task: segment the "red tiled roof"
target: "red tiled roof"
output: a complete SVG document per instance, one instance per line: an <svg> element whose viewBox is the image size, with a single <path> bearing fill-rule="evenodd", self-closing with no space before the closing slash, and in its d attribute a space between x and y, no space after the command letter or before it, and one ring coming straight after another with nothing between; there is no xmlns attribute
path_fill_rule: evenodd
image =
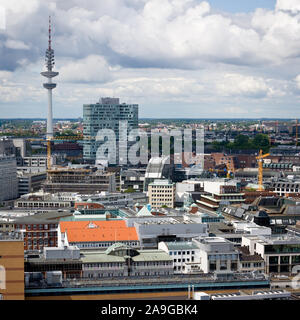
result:
<svg viewBox="0 0 300 320"><path fill-rule="evenodd" d="M96 242L119 241L138 241L138 236L135 227L127 227L125 221L120 220L116 221L64 221L60 222L60 226L61 232L67 232L68 241L72 243L77 242Z"/></svg>

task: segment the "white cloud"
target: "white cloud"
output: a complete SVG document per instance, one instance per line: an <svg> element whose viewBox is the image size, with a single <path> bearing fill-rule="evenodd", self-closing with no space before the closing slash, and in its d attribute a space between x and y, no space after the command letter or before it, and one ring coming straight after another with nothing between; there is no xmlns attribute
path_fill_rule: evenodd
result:
<svg viewBox="0 0 300 320"><path fill-rule="evenodd" d="M69 62L60 69L61 81L72 82L105 82L110 81L112 77L109 65L107 63L103 57L94 55L91 55L85 58L75 61Z"/></svg>
<svg viewBox="0 0 300 320"><path fill-rule="evenodd" d="M4 45L8 48L18 50L29 50L30 48L30 46L26 45L24 42L16 40L12 40L10 39L6 41Z"/></svg>
<svg viewBox="0 0 300 320"><path fill-rule="evenodd" d="M188 0L114 0L107 1L91 0L85 2L81 0L1 0L7 12L7 29L0 32L0 70L14 71L3 75L0 97L1 102L8 100L21 101L21 93L29 102L33 99L30 94L40 103L46 103L46 94L41 85L43 80L39 73L43 66L44 51L47 45L48 15L53 15L53 46L56 57L56 70L61 73L55 80L58 86L54 93L54 99L63 106L69 101L73 106L77 103L79 111L83 103L98 100L99 96L119 96L122 100L143 103L151 102L153 106L175 102L198 105L223 106L225 111L242 114L243 107L261 100L272 105L281 103L285 99L293 100L296 86L300 87L300 78L295 79L299 71L296 66L300 64L300 1L278 0L274 10L258 9L254 12L235 15L228 13L215 13L210 6L210 1ZM212 112L217 109L207 107L207 112ZM188 108L178 110L184 115ZM197 107L193 112L198 115Z"/></svg>
<svg viewBox="0 0 300 320"><path fill-rule="evenodd" d="M236 114L240 115L243 114L247 114L250 112L246 109L241 107L234 106L230 106L232 107L226 107L224 108L224 112L227 113L236 115Z"/></svg>
<svg viewBox="0 0 300 320"><path fill-rule="evenodd" d="M296 88L299 92L300 90L300 74L298 75L297 75L295 79L294 78Z"/></svg>
<svg viewBox="0 0 300 320"><path fill-rule="evenodd" d="M296 13L300 11L300 4L299 0L277 0L276 7L277 10L286 10L290 11L294 13Z"/></svg>
<svg viewBox="0 0 300 320"><path fill-rule="evenodd" d="M251 76L246 76L239 74L225 74L223 78L219 79L216 85L218 92L223 95L228 96L242 96L255 98L259 98L266 97L268 93L269 88L264 79Z"/></svg>

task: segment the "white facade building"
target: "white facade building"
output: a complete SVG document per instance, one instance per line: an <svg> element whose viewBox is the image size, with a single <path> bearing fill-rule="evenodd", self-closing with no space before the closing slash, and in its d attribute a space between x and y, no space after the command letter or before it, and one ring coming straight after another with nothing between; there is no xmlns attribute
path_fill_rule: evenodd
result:
<svg viewBox="0 0 300 320"><path fill-rule="evenodd" d="M239 264L239 252L234 246L234 244L221 237L201 237L188 242L160 242L158 247L168 253L173 258L174 268L174 273L210 273L215 272L230 273L238 270Z"/></svg>
<svg viewBox="0 0 300 320"><path fill-rule="evenodd" d="M251 254L260 254L263 258L265 262L265 273L280 273L291 274L296 268L300 268L300 237L294 237L287 235L278 237L272 236L267 237L261 236L244 236L242 239L242 246L248 247Z"/></svg>
<svg viewBox="0 0 300 320"><path fill-rule="evenodd" d="M158 243L162 241L191 241L193 238L201 236L208 236L207 225L206 223L201 224L194 221L192 219L179 217L181 218L158 216L154 217L130 217L126 218L126 223L128 227L133 226L135 227L140 241L141 247L147 248L151 247L157 248Z"/></svg>
<svg viewBox="0 0 300 320"><path fill-rule="evenodd" d="M170 208L174 208L175 196L175 183L173 183L168 180L155 180L154 182L149 184L148 188L149 202L152 208L161 208L162 206L166 206Z"/></svg>

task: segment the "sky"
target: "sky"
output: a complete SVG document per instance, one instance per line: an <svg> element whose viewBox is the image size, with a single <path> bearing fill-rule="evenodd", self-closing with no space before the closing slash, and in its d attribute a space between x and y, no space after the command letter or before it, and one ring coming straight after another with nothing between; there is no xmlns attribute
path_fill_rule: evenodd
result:
<svg viewBox="0 0 300 320"><path fill-rule="evenodd" d="M300 118L300 0L143 0L62 0L0 0L0 118L30 117L47 118L47 93L41 84L47 80L39 74L45 70L44 58L48 37L48 16L52 15L53 27L53 48L55 52L55 69L60 75L54 79L58 86L53 91L53 113L55 118L73 118L82 117L83 104L96 103L100 97L119 97L122 102L139 104L139 116L154 118Z"/></svg>

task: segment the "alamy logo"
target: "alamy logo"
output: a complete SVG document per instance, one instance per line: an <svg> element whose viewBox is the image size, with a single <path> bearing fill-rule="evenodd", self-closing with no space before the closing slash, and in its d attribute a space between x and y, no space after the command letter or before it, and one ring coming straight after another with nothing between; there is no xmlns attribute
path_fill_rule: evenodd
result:
<svg viewBox="0 0 300 320"><path fill-rule="evenodd" d="M0 289L5 290L6 288L6 271L4 266L0 265Z"/></svg>
<svg viewBox="0 0 300 320"><path fill-rule="evenodd" d="M0 6L0 30L5 30L6 28L6 12L5 8Z"/></svg>
<svg viewBox="0 0 300 320"><path fill-rule="evenodd" d="M300 265L297 265L292 268L292 274L296 274L297 272L297 275L293 277L292 282L292 288L295 289L299 289L300 287Z"/></svg>
<svg viewBox="0 0 300 320"><path fill-rule="evenodd" d="M129 163L132 165L143 164L147 164L149 160L149 150L150 152L150 157L167 157L168 159L166 163L170 164L170 155L174 160L174 164L193 166L199 171L203 170L204 160L204 129L197 129L193 131L192 129L176 130L166 130L161 132L154 128L148 135L145 131L138 129L133 129L129 132L128 121L119 121L117 135L114 130L108 128L99 130L95 138L98 145L96 155L98 161L104 160L111 164L119 163L125 165Z"/></svg>

